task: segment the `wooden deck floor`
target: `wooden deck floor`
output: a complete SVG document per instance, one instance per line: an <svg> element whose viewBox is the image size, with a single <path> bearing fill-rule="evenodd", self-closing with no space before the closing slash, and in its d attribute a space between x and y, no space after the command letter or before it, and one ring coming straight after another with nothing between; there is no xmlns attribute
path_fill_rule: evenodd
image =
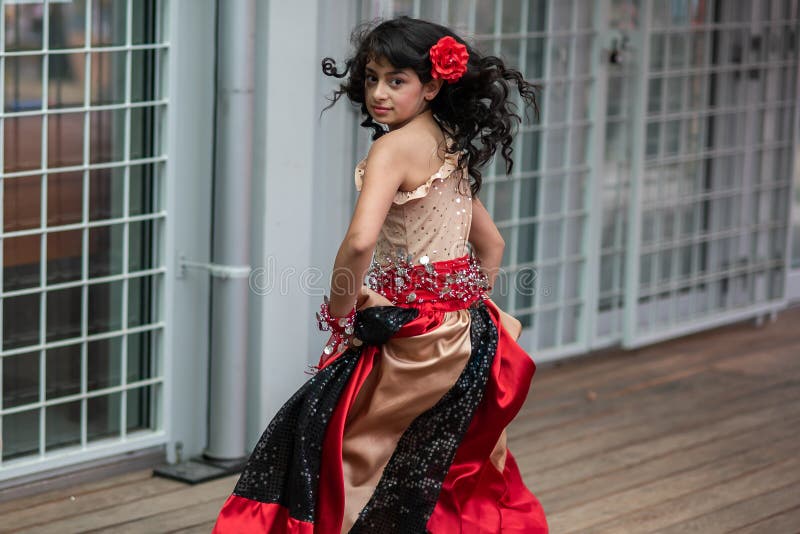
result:
<svg viewBox="0 0 800 534"><path fill-rule="evenodd" d="M776 322L757 327L751 321L629 352L615 350L574 359L557 366L540 366L526 406L509 429L509 448L518 460L527 484L542 501L553 533L689 533L800 533L800 459L797 454L800 431L800 307L782 312ZM0 504L0 532L66 533L111 530L115 533L210 532L216 514L235 483L236 476L193 486L155 477L147 470Z"/></svg>

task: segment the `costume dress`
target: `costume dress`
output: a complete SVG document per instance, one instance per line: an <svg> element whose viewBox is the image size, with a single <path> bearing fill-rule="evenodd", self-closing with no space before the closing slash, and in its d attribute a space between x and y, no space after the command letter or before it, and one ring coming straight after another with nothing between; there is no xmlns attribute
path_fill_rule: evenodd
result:
<svg viewBox="0 0 800 534"><path fill-rule="evenodd" d="M399 533L514 533L537 534L549 532L544 513L538 499L525 486L514 458L507 448L505 428L523 406L536 367L532 359L516 342L522 325L496 306L486 293L488 282L467 242L473 209L466 168L458 166L458 154L448 154L439 170L414 191L398 191L382 227L366 280L368 298L358 302L354 336L362 343L332 354L276 414L259 440L234 489L220 511L212 534L271 532L280 534ZM356 166L355 183L360 192L365 163Z"/></svg>

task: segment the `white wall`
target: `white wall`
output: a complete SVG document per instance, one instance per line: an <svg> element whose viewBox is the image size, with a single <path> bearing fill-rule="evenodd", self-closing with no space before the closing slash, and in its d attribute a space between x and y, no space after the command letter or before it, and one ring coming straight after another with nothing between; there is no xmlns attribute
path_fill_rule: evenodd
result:
<svg viewBox="0 0 800 534"><path fill-rule="evenodd" d="M165 353L167 389L164 403L170 436L167 451L168 462L175 462L175 441L183 442L183 459L202 453L206 443L207 429L208 377L208 322L209 276L203 271L191 271L184 277L177 280L177 254L182 253L190 260L206 261L210 258L211 212L211 191L213 164L214 68L216 21L214 0L184 0L170 3L168 21L170 46L168 70L169 91L168 126L166 134L168 161L166 174L168 225L165 247L168 270L164 302L166 309Z"/></svg>
<svg viewBox="0 0 800 534"><path fill-rule="evenodd" d="M257 279L260 291L251 291L251 304L248 403L252 408L248 414L248 443L254 445L269 421L280 407L309 376L305 372L309 363L316 363L326 338L316 327L315 313L328 287L329 272L346 224L343 207L349 203L338 167L351 158L339 144L349 127L336 120L336 112L327 114L321 124L318 116L321 108L320 69L320 44L326 37L325 31L318 33L318 22L333 13L329 3L315 0L302 0L290 2L258 2L257 43L256 116L253 201L253 247L251 263L263 276ZM337 149L331 151L326 139L335 136ZM316 277L301 279L310 273L309 268L315 269Z"/></svg>

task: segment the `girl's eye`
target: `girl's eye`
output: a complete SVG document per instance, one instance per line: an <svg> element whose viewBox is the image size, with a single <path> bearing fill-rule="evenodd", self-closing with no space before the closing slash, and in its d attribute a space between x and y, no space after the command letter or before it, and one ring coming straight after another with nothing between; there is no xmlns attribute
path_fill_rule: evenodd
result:
<svg viewBox="0 0 800 534"><path fill-rule="evenodd" d="M392 79L391 82L392 83L397 86L401 85L403 82L403 80L399 79Z"/></svg>

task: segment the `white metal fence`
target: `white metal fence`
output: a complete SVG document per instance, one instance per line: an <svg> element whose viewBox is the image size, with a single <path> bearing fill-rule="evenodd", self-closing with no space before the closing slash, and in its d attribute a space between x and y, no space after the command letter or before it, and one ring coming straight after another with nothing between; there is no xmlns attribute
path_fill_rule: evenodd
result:
<svg viewBox="0 0 800 534"><path fill-rule="evenodd" d="M163 442L162 413L163 376L162 301L165 266L162 240L166 215L163 202L165 156L161 136L167 101L161 70L168 46L162 27L162 2L125 0L5 1L0 14L0 74L5 92L0 96L0 153L2 216L0 287L0 424L3 444L0 456L0 479Z"/></svg>
<svg viewBox="0 0 800 534"><path fill-rule="evenodd" d="M543 85L541 121L525 121L516 140L514 171L508 177L499 163L486 171L481 197L508 244L502 264L507 288L495 288L494 301L521 320L525 328L519 342L541 361L621 342L631 347L784 307L789 244L788 236L797 88L797 0L715 2L704 0L363 0L362 18L405 14L448 24L483 49L518 67L528 79ZM535 281L532 292L521 280L532 275ZM610 61L612 51L618 52L618 62Z"/></svg>

